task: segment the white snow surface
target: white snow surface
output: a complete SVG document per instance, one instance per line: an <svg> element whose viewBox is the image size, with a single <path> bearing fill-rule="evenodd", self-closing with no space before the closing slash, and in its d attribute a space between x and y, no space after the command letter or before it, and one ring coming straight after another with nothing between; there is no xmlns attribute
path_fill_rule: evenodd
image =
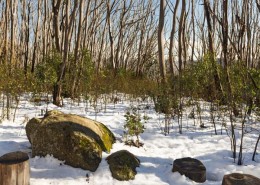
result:
<svg viewBox="0 0 260 185"><path fill-rule="evenodd" d="M201 160L207 170L207 181L202 185L221 185L223 176L227 174L236 172L250 174L260 178L260 154L256 155L256 161L251 161L253 150L257 137L257 133L251 133L246 135L244 141L244 146L243 165L239 166L233 161L232 154L230 150L230 140L224 129L222 136L220 133L220 127L218 124L218 135L214 135L214 130L212 125L209 121L209 115L205 110L203 114L203 120L208 127L203 129L198 126L193 126L195 120L187 118L188 111L183 118L183 134L178 134L178 126L176 118L172 120L172 127L169 135L164 135L160 129L164 116L155 112L152 102L146 101L134 101L126 100L123 95L121 100L115 104L113 103L108 103L105 111L104 104L98 103L95 109L85 102L74 102L69 99L64 99L64 106L61 108L51 104L37 104L29 101L31 96L25 95L21 99L14 121L3 120L0 124L0 156L13 151L22 151L28 153L30 157L30 163L31 175L30 184L33 185L100 185L128 185L132 184L137 185L191 185L198 184L183 176L176 172L172 173L172 166L175 159L186 157L192 157ZM25 131L26 122L33 117L40 117L41 110L45 110L48 106L48 110L58 109L66 113L76 114L96 120L105 124L115 135L117 139L110 154L102 153L103 158L96 172L92 172L76 168L71 167L49 155L45 157L31 157L31 146L27 138ZM141 162L140 166L137 170L137 174L134 180L128 181L118 181L112 178L108 165L105 159L111 154L122 149L128 150L139 158ZM124 114L131 105L137 106L141 106L140 114L145 114L150 118L145 125L145 131L140 137L145 146L139 148L125 145L123 141L123 137L125 120Z"/></svg>

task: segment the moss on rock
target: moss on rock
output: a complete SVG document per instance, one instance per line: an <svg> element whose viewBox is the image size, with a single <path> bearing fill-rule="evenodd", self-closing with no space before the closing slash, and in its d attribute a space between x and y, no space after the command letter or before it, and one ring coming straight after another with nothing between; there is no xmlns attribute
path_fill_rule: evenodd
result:
<svg viewBox="0 0 260 185"><path fill-rule="evenodd" d="M113 133L103 124L92 120L75 115L71 114L65 114L59 111L49 111L43 119L38 119L34 118L28 122L28 128L26 125L26 132L29 139L32 145L32 156L44 156L50 154L59 159L65 161L65 163L74 167L79 167L91 171L95 171L101 161L102 155L102 151L109 152L115 140Z"/></svg>
<svg viewBox="0 0 260 185"><path fill-rule="evenodd" d="M136 170L137 169L135 168L140 166L140 160L137 158L131 153L125 150L121 150L112 154L106 159L109 165L109 167L113 177L114 178L121 181L133 180L134 179L136 174L137 174Z"/></svg>
<svg viewBox="0 0 260 185"><path fill-rule="evenodd" d="M112 149L112 144L115 143L115 139L116 140L114 135L104 124L100 123L99 122L99 126L102 128L103 134L102 139L104 143L104 147L105 147L103 150L109 153L110 153L111 147Z"/></svg>

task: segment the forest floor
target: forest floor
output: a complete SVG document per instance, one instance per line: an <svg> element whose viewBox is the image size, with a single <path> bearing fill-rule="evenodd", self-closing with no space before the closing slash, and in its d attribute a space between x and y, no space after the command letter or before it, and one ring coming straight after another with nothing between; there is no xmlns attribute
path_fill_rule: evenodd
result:
<svg viewBox="0 0 260 185"><path fill-rule="evenodd" d="M31 177L30 185L69 185L73 184L78 185L88 184L93 185L128 185L132 184L139 185L164 185L168 184L175 185L192 185L196 183L183 176L178 173L172 173L172 165L174 160L183 157L192 157L201 160L207 169L207 181L202 185L220 185L225 174L236 172L250 174L260 178L260 151L256 156L256 161L251 160L258 133L252 131L245 135L244 144L243 165L239 166L234 162L230 148L230 139L225 130L221 131L220 120L217 126L218 135L215 135L207 106L202 109L202 120L207 128L199 128L199 119L188 119L189 109L183 115L183 134L178 134L178 129L177 118L173 119L171 127L170 134L165 135L162 131L164 116L155 112L152 102L148 101L138 101L122 100L119 96L119 100L116 104L112 103L108 103L105 111L105 105L98 103L94 108L85 102L74 102L68 99L64 99L64 107L60 108L53 105L39 102L37 103L29 101L30 95L24 95L21 100L14 121L3 120L0 124L0 156L6 153L16 151L23 151L28 153L30 157ZM59 161L51 156L31 158L31 146L26 136L25 129L26 122L33 117L40 117L41 111L46 109L48 106L48 110L58 109L66 113L71 113L90 118L103 123L115 134L117 140L112 149L111 153L124 149L129 151L136 155L141 161L141 165L137 170L137 174L134 180L126 182L118 181L112 178L108 165L105 159L109 154L103 152L103 158L96 172L92 172L75 168L65 165L63 161ZM145 125L145 131L140 137L141 142L145 144L140 148L128 146L124 144L124 129L125 119L124 115L130 106L139 106L141 115L146 115L150 118ZM259 125L252 116L251 121ZM238 137L237 142L240 142ZM239 137L239 130L237 134Z"/></svg>

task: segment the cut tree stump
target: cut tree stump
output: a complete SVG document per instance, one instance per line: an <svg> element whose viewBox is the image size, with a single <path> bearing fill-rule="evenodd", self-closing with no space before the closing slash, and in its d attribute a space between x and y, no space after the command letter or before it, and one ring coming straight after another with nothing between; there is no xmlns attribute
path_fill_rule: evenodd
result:
<svg viewBox="0 0 260 185"><path fill-rule="evenodd" d="M247 174L232 173L232 174L225 175L223 178L222 185L260 185L260 179L254 176Z"/></svg>
<svg viewBox="0 0 260 185"><path fill-rule="evenodd" d="M27 154L19 151L17 152L8 153L0 157L0 185L29 185L30 179L30 175L29 158Z"/></svg>

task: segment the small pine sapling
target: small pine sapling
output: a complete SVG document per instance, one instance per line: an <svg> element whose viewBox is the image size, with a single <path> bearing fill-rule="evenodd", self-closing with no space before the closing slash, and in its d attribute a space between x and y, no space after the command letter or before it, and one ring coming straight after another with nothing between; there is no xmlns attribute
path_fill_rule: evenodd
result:
<svg viewBox="0 0 260 185"><path fill-rule="evenodd" d="M126 144L131 145L135 145L133 146L139 147L143 145L143 143L140 143L139 139L139 135L144 132L144 125L142 122L142 120L140 114L138 113L136 108L131 108L131 110L126 112L127 113L123 116L126 118L126 123L124 126L125 131L126 129L125 135L126 133ZM130 139L130 141L127 136L135 136L136 138L136 140L135 141ZM145 123L148 119L147 115L146 117L145 115L143 119Z"/></svg>

